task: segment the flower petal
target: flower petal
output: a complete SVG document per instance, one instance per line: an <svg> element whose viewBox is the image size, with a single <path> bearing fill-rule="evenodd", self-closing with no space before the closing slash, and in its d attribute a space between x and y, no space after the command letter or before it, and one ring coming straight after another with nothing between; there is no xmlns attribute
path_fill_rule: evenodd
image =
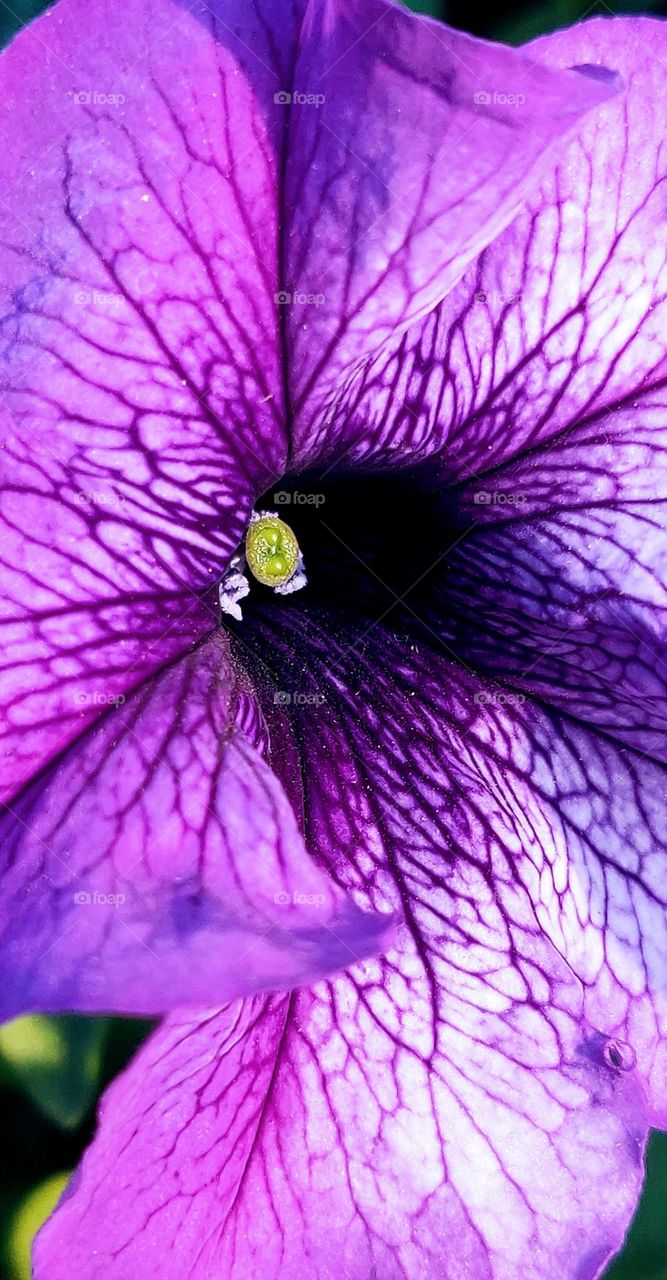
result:
<svg viewBox="0 0 667 1280"><path fill-rule="evenodd" d="M615 77L548 68L524 53L478 40L407 12L384 0L346 1L310 8L310 19L291 87L302 91L292 104L285 192L291 227L286 256L286 287L293 290L286 329L292 403L298 419L293 430L293 462L302 466L355 445L355 435L329 404L363 357L369 358L386 341L390 355L379 357L379 366L395 365L396 333L441 302L471 261L514 218L548 162L551 148L587 113L618 91ZM373 431L365 448L379 445Z"/></svg>
<svg viewBox="0 0 667 1280"><path fill-rule="evenodd" d="M23 793L0 823L2 857L0 1018L28 1010L112 1011L151 1014L187 1004L215 1002L257 989L287 987L346 965L386 944L388 917L367 915L352 905L308 856L289 801L260 750L266 747L266 726L221 633L115 708Z"/></svg>
<svg viewBox="0 0 667 1280"><path fill-rule="evenodd" d="M667 434L665 430L667 255L664 232L665 163L661 145L665 121L665 60L655 56L667 39L665 23L624 18L615 22L595 21L549 38L531 50L554 65L606 63L620 67L628 92L581 124L561 163L528 202L528 208L485 253L435 315L396 350L368 368L355 410L359 415L351 461L405 465L430 458L429 485L444 489L434 529L457 513L456 548L409 602L466 662L568 711L640 749L667 761L667 701L665 633L667 625Z"/></svg>
<svg viewBox="0 0 667 1280"><path fill-rule="evenodd" d="M282 647L288 670L295 667L295 647L321 700L296 706L297 734L305 762L306 793L313 786L320 816L309 820L310 839L345 885L350 873L340 867L360 862L346 801L361 831L373 820L379 827L389 856L392 844L406 863L406 903L413 892L429 901L431 892L419 878L418 864L423 857L443 858L455 871L459 861L492 876L497 896L503 883L525 890L535 914L533 929L543 932L582 984L584 1019L606 1034L630 1042L656 1125L667 1124L667 1004L663 985L667 959L667 846L663 818L665 767L557 713L544 711L525 697L484 681L438 655L412 633L400 638L378 625L343 626L322 614L310 617L302 610L300 619L271 617L274 665ZM337 796L325 761L349 758L345 792ZM327 715L333 716L329 741L324 732ZM359 793L374 797L360 809Z"/></svg>
<svg viewBox="0 0 667 1280"><path fill-rule="evenodd" d="M337 1273L354 1280L473 1275L476 1280L594 1280L621 1243L640 1188L647 1119L644 1089L653 1086L658 1106L664 1100L666 1060L655 1029L665 1012L664 850L659 828L664 773L651 763L628 760L605 740L549 718L526 702L510 709L487 699L488 689L428 651L400 644L379 626L366 638L301 610L281 627L272 610L272 661L281 677L308 648L309 678L321 699L295 699L291 715L306 765L304 799L309 835L338 881L375 906L402 904L406 930L383 960L368 962L313 990L189 1018L171 1018L108 1097L96 1139L79 1176L37 1247L36 1280L61 1280L95 1266L99 1280L124 1280L149 1269L160 1280L221 1272L231 1280L279 1280L303 1272L319 1280Z"/></svg>
<svg viewBox="0 0 667 1280"><path fill-rule="evenodd" d="M4 195L0 217L5 280L1 311L2 493L0 504L0 703L6 711L0 796L10 796L95 716L94 703L79 699L107 671L109 693L124 693L202 634L205 620L191 596L220 575L241 536L253 501L284 468L287 451L282 354L303 391L309 357L350 326L347 361L358 358L373 314L373 340L411 313L405 289L419 311L439 297L472 254L507 222L527 188L542 150L611 89L584 76L559 73L369 1L366 19L342 4L318 16L284 4L277 43L261 8L232 3L205 13L173 0L108 12L108 5L65 0L18 38L0 62L0 82L8 113L3 136ZM296 155L314 153L333 170L345 152L347 178L361 193L356 212L341 220L346 191L310 184L302 199L300 162L288 171L282 212L290 215L289 262L281 255L277 167L287 138ZM314 288L323 259L310 243L310 216L316 205L331 290L326 333L305 332L298 305L292 309L291 342L279 298L286 271ZM419 125L440 194L401 187L387 174L378 198L377 151L389 139L403 171ZM325 115L294 102L286 114L279 87L297 72L317 84L332 71ZM482 78L525 95L520 128L505 104L470 103ZM327 240L341 228L373 237L356 245L352 294L344 263ZM349 78L368 77L369 129L362 139L349 95ZM468 132L475 133L475 173L467 164L465 190L451 189L452 156L469 155ZM386 95L401 83L401 110L387 126ZM379 31L392 46L396 65L389 72ZM399 241L404 247L388 273L381 265ZM377 18L375 36L356 30L369 17ZM341 364L330 360L330 385L338 385ZM298 38L304 50L295 73L293 67ZM442 265L443 235L448 247L447 272Z"/></svg>
<svg viewBox="0 0 667 1280"><path fill-rule="evenodd" d="M618 68L626 90L582 120L549 174L529 196L523 213L484 251L438 311L371 360L340 402L340 426L349 447L346 462L413 466L420 458L438 459L443 478L452 482L479 477L498 465L589 419L602 424L604 414L622 406L630 409L638 392L664 385L667 275L664 229L665 161L661 145L665 124L665 23L650 19L595 20L545 38L528 51L550 65L601 64Z"/></svg>
<svg viewBox="0 0 667 1280"><path fill-rule="evenodd" d="M636 397L633 406L578 425L550 442L538 461L530 454L459 492L461 512L480 527L459 543L447 558L447 569L432 586L426 612L434 631L442 629L466 662L545 700L664 763L667 759L667 444L665 392L656 390Z"/></svg>
<svg viewBox="0 0 667 1280"><path fill-rule="evenodd" d="M123 693L182 649L207 625L191 596L220 576L242 534L253 501L283 468L287 448L274 295L278 285L276 155L257 96L278 77L262 60L270 35L248 5L230 2L219 15L171 0L111 7L102 0L64 0L19 36L0 59L2 198L0 216L3 275L0 299L1 483L0 512L0 704L7 715L0 794L10 795L96 712L77 695L99 684L99 670L110 672L109 692Z"/></svg>
<svg viewBox="0 0 667 1280"><path fill-rule="evenodd" d="M428 983L418 979L415 953L403 951L388 959L385 972L352 973L304 995L252 999L218 1013L171 1016L103 1101L99 1133L35 1250L35 1280L65 1280L94 1272L97 1280L129 1280L142 1273L160 1280L208 1280L215 1274L234 1280L328 1279L335 1273L349 1280L411 1280L436 1274L448 1280L466 1273L478 1280L553 1280L593 1280L621 1238L640 1185L644 1119L632 1077L590 1058L574 1019L555 1009L546 1019L526 1006L514 1016L472 1008L475 995L486 1001L483 983L468 979L469 1004L447 993L448 1012L435 1050Z"/></svg>

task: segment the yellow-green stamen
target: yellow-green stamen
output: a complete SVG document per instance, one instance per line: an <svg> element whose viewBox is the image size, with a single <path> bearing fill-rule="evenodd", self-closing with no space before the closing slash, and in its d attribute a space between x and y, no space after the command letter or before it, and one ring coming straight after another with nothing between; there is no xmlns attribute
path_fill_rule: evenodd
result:
<svg viewBox="0 0 667 1280"><path fill-rule="evenodd" d="M245 553L248 567L255 578L264 585L272 587L282 586L292 578L299 562L299 548L297 540L289 526L277 516L267 515L252 521L246 536Z"/></svg>

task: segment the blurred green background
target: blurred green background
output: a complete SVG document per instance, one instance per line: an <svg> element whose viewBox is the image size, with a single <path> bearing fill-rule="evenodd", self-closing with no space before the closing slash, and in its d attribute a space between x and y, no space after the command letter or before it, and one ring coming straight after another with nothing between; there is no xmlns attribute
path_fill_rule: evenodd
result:
<svg viewBox="0 0 667 1280"><path fill-rule="evenodd" d="M667 16L667 0L627 0L621 5L611 5L601 0L589 4L582 0L549 0L545 3L503 1L490 5L478 5L458 0L411 0L409 7L416 11L432 15L461 29L486 38L519 44L536 36L594 15L610 15L620 13L651 13ZM0 43L5 43L19 27L47 7L43 0L13 0L10 5L0 0Z"/></svg>
<svg viewBox="0 0 667 1280"><path fill-rule="evenodd" d="M122 1069L151 1028L149 1023L112 1019L30 1017L0 1029L0 1149L4 1154L0 1171L0 1275L3 1280L30 1280L29 1250L33 1232L50 1211L93 1133L96 1101L107 1083ZM414 0L411 7L481 36L516 44L592 15L639 12L667 15L667 0L627 0L618 8L582 0L550 0L544 4L503 2L487 7L442 0ZM667 1134L654 1134L649 1145L645 1191L623 1253L606 1273L605 1280L667 1280ZM10 5L0 0L0 44L5 43L19 27L46 7L40 0L17 0Z"/></svg>

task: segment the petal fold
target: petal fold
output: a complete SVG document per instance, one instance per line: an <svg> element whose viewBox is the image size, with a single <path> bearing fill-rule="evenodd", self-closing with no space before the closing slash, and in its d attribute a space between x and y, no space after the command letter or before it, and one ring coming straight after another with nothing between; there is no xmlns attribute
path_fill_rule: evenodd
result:
<svg viewBox="0 0 667 1280"><path fill-rule="evenodd" d="M664 1072L665 856L658 818L665 774L650 762L625 759L616 746L548 717L527 702L510 708L489 698L490 689L426 648L395 639L379 625L366 636L302 608L288 623L271 616L272 661L280 679L308 654L310 686L320 697L295 699L292 721L304 760L304 808L310 839L335 880L373 907L402 908L406 923L389 952L307 991L168 1021L108 1097L96 1139L67 1198L40 1237L35 1280L60 1280L95 1263L101 1280L127 1280L143 1268L166 1280L186 1273L199 1280L219 1271L233 1280L282 1280L295 1274L326 1280L335 1272L349 1280L412 1280L428 1274L453 1280L466 1271L478 1280L596 1280L623 1239L641 1187L649 1091L657 1114L666 1089ZM255 616L245 633L261 654L261 624ZM141 1188L128 1205L125 1187Z"/></svg>
<svg viewBox="0 0 667 1280"><path fill-rule="evenodd" d="M155 1014L184 1005L219 1002L255 989L289 987L346 965L386 944L388 917L364 914L316 867L306 851L290 802L261 751L267 747L267 728L222 635L218 635L129 698L117 705L20 796L0 822L2 992L0 1014L5 1019L27 1010Z"/></svg>
<svg viewBox="0 0 667 1280"><path fill-rule="evenodd" d="M318 98L318 106L293 98L285 189L290 231L286 259L286 287L293 291L285 325L292 401L297 418L293 433L292 463L302 466L358 448L353 428L337 403L361 361L362 379L378 364L393 367L402 332L443 300L474 259L514 218L564 145L564 137L590 112L602 128L601 104L617 95L621 83L611 71L605 78L545 65L523 52L478 40L382 0L311 5L293 82L302 99ZM367 450L378 444L372 429L363 442ZM395 392L389 372L387 391Z"/></svg>
<svg viewBox="0 0 667 1280"><path fill-rule="evenodd" d="M426 610L434 630L444 632L465 661L520 690L540 698L665 764L667 759L667 447L665 391L657 390L636 395L633 406L600 415L553 439L538 461L530 454L459 491L461 519L474 528L447 557L447 573L439 576Z"/></svg>
<svg viewBox="0 0 667 1280"><path fill-rule="evenodd" d="M253 6L229 3L212 11L167 0L112 7L102 1L64 0L19 35L0 58L1 142L0 242L3 265L0 305L0 703L5 712L0 795L9 796L95 716L96 706L84 697L104 660L115 693L123 694L209 628L197 607L197 594L220 577L245 528L253 501L283 469L287 449L275 298L278 282L276 143L259 105L262 87L279 78L263 57L269 36ZM282 33L289 46L294 22Z"/></svg>
<svg viewBox="0 0 667 1280"><path fill-rule="evenodd" d="M621 1236L640 1184L644 1123L633 1077L589 1059L573 1022L561 1013L507 1016L493 1046L468 1036L485 1036L502 1021L487 1012L469 1010L462 1029L460 1004L448 993L450 1009L438 1050L432 1053L429 996L415 980L414 959L394 952L389 963L393 988L383 990L380 971L348 975L303 996L249 1000L218 1013L171 1016L109 1092L102 1106L99 1133L59 1208L36 1241L34 1280L64 1280L94 1271L99 1280L130 1280L139 1273L159 1279L286 1280L291 1277L396 1280L436 1274L446 1280L468 1273L477 1280L554 1280L595 1280Z"/></svg>
<svg viewBox="0 0 667 1280"><path fill-rule="evenodd" d="M443 480L452 483L473 479L483 489L482 477L515 456L538 452L559 433L623 407L630 409L638 393L664 387L665 365L664 333L667 265L663 215L667 174L661 143L665 128L665 23L649 18L596 19L550 36L526 51L553 69L584 63L618 68L625 89L582 119L528 197L517 217L474 261L458 285L428 319L385 347L362 368L340 396L330 433L347 447L346 464L406 466L428 459L438 463Z"/></svg>

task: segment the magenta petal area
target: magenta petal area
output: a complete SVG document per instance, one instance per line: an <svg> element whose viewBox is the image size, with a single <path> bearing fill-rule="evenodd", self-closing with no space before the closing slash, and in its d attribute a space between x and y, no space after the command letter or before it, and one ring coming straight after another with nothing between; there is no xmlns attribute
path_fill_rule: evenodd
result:
<svg viewBox="0 0 667 1280"><path fill-rule="evenodd" d="M263 119L262 92L280 78L263 57L270 36L252 5L225 3L218 16L194 4L64 0L19 35L0 57L0 251L3 266L0 290L0 704L3 710L0 755L0 797L9 797L98 714L106 696L123 695L211 628L198 607L198 594L221 576L244 531L253 501L283 470L287 450L278 339L277 147ZM290 47L293 24L281 32Z"/></svg>
<svg viewBox="0 0 667 1280"><path fill-rule="evenodd" d="M494 917L510 956L513 903L524 904L534 919L517 918L541 946L546 939L577 980L575 987L583 1021L629 1045L653 1125L667 1125L667 1009L664 980L667 957L667 843L663 818L666 766L494 680L479 678L439 650L436 634L416 625L399 637L380 624L342 622L323 612L301 610L299 618L271 619L274 652L290 670L296 652L307 665L309 686L320 698L295 706L292 717L302 754L310 841L341 884L356 884L372 895L387 871L397 879L405 917L420 932L442 918L446 936L464 967L473 959L478 924L474 906L486 877L492 909L509 914L504 924ZM373 861L364 865L356 844L362 838ZM424 858L433 872L421 872Z"/></svg>
<svg viewBox="0 0 667 1280"><path fill-rule="evenodd" d="M253 502L285 469L354 443L329 403L363 355L440 300L476 254L506 226L538 179L548 151L587 113L618 90L611 80L542 65L530 56L472 40L377 0L363 4L240 3L133 2L110 10L104 0L62 0L0 56L3 281L0 298L0 704L5 711L0 749L0 798L9 798L95 718L104 699L125 694L206 632L198 595L221 576L243 533Z"/></svg>
<svg viewBox="0 0 667 1280"><path fill-rule="evenodd" d="M434 574L406 577L410 605L465 663L534 696L664 763L667 759L667 369L664 334L667 329L667 248L663 229L667 174L663 147L665 93L665 24L649 19L594 20L539 42L529 52L554 67L615 65L623 75L624 92L581 122L552 171L529 196L525 210L480 256L434 314L368 365L340 402L350 448L347 464L421 468L421 483L431 494L422 543L433 546Z"/></svg>
<svg viewBox="0 0 667 1280"><path fill-rule="evenodd" d="M379 951L387 942L389 917L361 912L308 856L290 803L262 752L267 746L266 726L224 638L219 634L112 710L21 795L0 821L2 890L0 1016L7 1018L26 1010L108 1011L155 1014L188 1004L215 1003L253 990L294 986Z"/></svg>
<svg viewBox="0 0 667 1280"><path fill-rule="evenodd" d="M612 72L601 78L542 65L526 53L480 41L381 0L340 0L323 5L311 4L292 78L292 99L284 187L290 234L285 242L285 279L292 301L286 306L285 331L294 414L292 461L300 467L345 451L351 443L334 403L356 367L387 342L393 351L398 333L441 301L474 258L515 216L570 129L619 89Z"/></svg>
<svg viewBox="0 0 667 1280"><path fill-rule="evenodd" d="M495 964L496 951L479 943L467 966L456 966L439 1002L413 946L407 944L385 960L299 995L249 999L220 1012L170 1016L103 1099L98 1134L58 1209L35 1243L35 1280L70 1280L73 1275L104 1280L129 1280L153 1274L156 1280L287 1280L295 1275L313 1280L417 1280L421 1276L483 1280L594 1280L620 1242L640 1188L645 1121L633 1074L607 1064L597 1043L565 1009L499 995L503 969ZM568 978L547 946L532 950L533 982L544 965L567 1005Z"/></svg>
<svg viewBox="0 0 667 1280"><path fill-rule="evenodd" d="M596 734L553 720L528 702L507 707L492 690L418 643L400 643L379 625L369 635L302 607L283 623L271 612L273 687L287 689L286 674L308 652L308 680L289 714L304 766L304 814L310 842L336 882L375 909L401 909L406 923L385 955L302 992L169 1019L110 1092L102 1108L98 1136L36 1250L36 1280L61 1280L93 1271L102 1280L131 1280L138 1273L178 1279L283 1280L296 1274L315 1280L414 1280L426 1276L483 1280L595 1280L620 1246L640 1192L650 1090L659 1103L666 1087L657 1031L661 1015L665 911L659 900L664 854L656 824L664 774L649 762L630 762ZM257 640L257 684L265 631L255 616L245 631Z"/></svg>
<svg viewBox="0 0 667 1280"><path fill-rule="evenodd" d="M664 764L667 759L667 449L665 390L636 394L633 405L601 415L556 437L538 456L530 453L459 492L461 528L470 530L447 559L447 570L431 583L427 609L432 628L448 638L466 662L512 684L515 690L535 696Z"/></svg>
<svg viewBox="0 0 667 1280"><path fill-rule="evenodd" d="M580 424L602 434L607 413L632 408L637 394L664 390L667 265L663 219L667 173L662 145L666 86L665 23L648 18L596 19L545 38L524 52L554 69L578 65L617 68L624 90L582 119L526 199L519 215L470 265L461 280L429 317L380 349L339 392L329 428L332 438L346 442L345 465L406 467L431 458L445 483L469 483L473 492L493 492L494 469L515 457L539 452L548 441Z"/></svg>

